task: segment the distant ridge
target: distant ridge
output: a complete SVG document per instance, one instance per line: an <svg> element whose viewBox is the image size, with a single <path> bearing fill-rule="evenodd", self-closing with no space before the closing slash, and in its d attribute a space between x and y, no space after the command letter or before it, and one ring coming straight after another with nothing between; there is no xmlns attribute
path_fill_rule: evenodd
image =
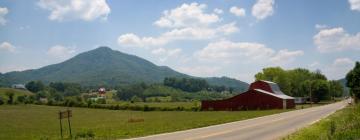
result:
<svg viewBox="0 0 360 140"><path fill-rule="evenodd" d="M38 69L21 71L19 72L10 72L2 74L0 72L0 84L6 86L16 83L25 83L34 80L40 80L46 83L58 81L79 83L85 86L92 86L105 85L114 86L124 84L129 84L141 82L154 83L162 82L165 77L193 77L188 75L178 72L166 66L158 66L144 59L137 56L128 54L113 50L108 47L99 47L99 48L82 53L79 54L72 58L60 63L46 66ZM211 78L205 78L211 85L222 85L234 87L239 90L248 87L247 83L238 80L225 77L217 78L213 77Z"/></svg>

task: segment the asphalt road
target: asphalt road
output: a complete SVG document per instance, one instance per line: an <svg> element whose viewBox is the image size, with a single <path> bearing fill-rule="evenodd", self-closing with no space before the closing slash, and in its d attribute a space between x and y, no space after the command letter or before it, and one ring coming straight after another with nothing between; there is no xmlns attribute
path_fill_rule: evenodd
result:
<svg viewBox="0 0 360 140"><path fill-rule="evenodd" d="M217 125L206 127L175 132L155 135L145 137L135 138L132 140L249 140L266 140L279 139L286 136L291 133L299 129L309 125L333 113L337 110L342 108L346 106L347 102L343 101L327 105L298 110L271 115L252 119L240 121Z"/></svg>

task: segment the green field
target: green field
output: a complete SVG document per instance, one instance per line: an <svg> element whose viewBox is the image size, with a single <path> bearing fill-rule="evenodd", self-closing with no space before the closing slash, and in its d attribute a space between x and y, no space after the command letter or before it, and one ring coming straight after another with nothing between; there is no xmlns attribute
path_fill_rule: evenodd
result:
<svg viewBox="0 0 360 140"><path fill-rule="evenodd" d="M180 111L154 111L150 112L134 111L127 111L81 108L71 108L73 111L73 118L71 118L74 136L75 135L82 132L93 131L97 139L105 139L126 138L174 131L206 126L228 122L247 119L267 115L283 112L284 110L251 111L225 112L227 111L215 112L202 112ZM2 105L0 108L0 139L39 139L43 138L58 139L60 138L58 111L67 108L61 107L34 105ZM136 122L130 123L127 121L131 118L136 119L143 119L143 122Z"/></svg>
<svg viewBox="0 0 360 140"><path fill-rule="evenodd" d="M7 92L11 92L14 93L14 98L15 100L17 96L24 95L30 95L34 94L26 90L22 90L9 88L0 88L0 97L7 100L8 98L6 95Z"/></svg>
<svg viewBox="0 0 360 140"><path fill-rule="evenodd" d="M356 140L360 139L360 105L356 105L352 106L349 106L344 109L340 110L326 118L314 124L295 133L290 135L286 138L283 139L288 140Z"/></svg>

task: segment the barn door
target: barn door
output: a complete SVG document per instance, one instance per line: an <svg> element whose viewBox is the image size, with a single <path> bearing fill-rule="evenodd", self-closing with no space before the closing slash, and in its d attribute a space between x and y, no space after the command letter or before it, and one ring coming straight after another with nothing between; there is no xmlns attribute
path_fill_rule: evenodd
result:
<svg viewBox="0 0 360 140"><path fill-rule="evenodd" d="M284 109L288 108L286 107L287 103L286 105L286 99L283 99L283 109Z"/></svg>

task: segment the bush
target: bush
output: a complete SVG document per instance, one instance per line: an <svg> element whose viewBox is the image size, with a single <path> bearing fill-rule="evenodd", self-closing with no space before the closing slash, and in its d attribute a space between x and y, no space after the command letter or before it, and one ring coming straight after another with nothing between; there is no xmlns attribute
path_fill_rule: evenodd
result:
<svg viewBox="0 0 360 140"><path fill-rule="evenodd" d="M98 98L96 101L97 104L106 104L106 99L104 98Z"/></svg>
<svg viewBox="0 0 360 140"><path fill-rule="evenodd" d="M13 104L14 100L14 93L10 91L7 91L6 94L8 97L7 105L8 104Z"/></svg>
<svg viewBox="0 0 360 140"><path fill-rule="evenodd" d="M27 96L25 95L21 96L18 96L17 98L17 102L21 103L25 103Z"/></svg>
<svg viewBox="0 0 360 140"><path fill-rule="evenodd" d="M25 104L30 104L34 103L34 102L36 98L34 95L30 95L29 97L28 95L25 101Z"/></svg>
<svg viewBox="0 0 360 140"><path fill-rule="evenodd" d="M4 103L3 99L0 97L0 105L3 105Z"/></svg>
<svg viewBox="0 0 360 140"><path fill-rule="evenodd" d="M81 100L83 99L79 99L79 97L66 97L64 102L61 103L62 106L75 107L86 107L89 105ZM58 102L57 104L59 104Z"/></svg>
<svg viewBox="0 0 360 140"><path fill-rule="evenodd" d="M87 105L87 106L89 109L94 102L93 100L89 99L87 99L87 103L86 101Z"/></svg>
<svg viewBox="0 0 360 140"><path fill-rule="evenodd" d="M55 102L54 99L50 99L47 103L47 105L51 105L49 106L54 105Z"/></svg>

